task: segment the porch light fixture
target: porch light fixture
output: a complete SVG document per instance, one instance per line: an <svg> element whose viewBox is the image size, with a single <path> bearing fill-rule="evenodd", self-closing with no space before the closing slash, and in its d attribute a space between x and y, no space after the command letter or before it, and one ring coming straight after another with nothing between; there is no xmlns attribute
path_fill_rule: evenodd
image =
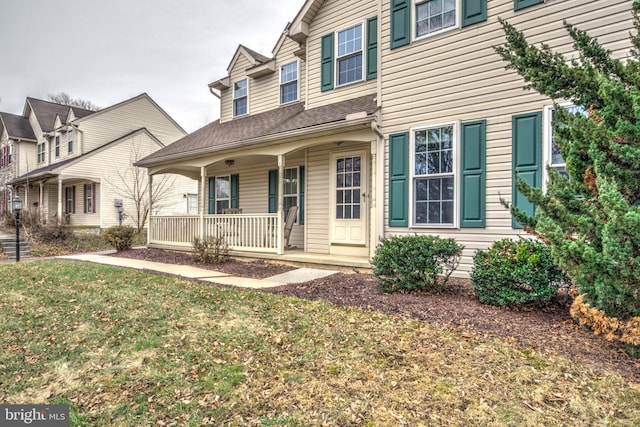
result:
<svg viewBox="0 0 640 427"><path fill-rule="evenodd" d="M12 206L15 213L16 233L16 262L20 262L20 243L19 226L20 212L23 208L23 204L21 198L16 194L12 201Z"/></svg>
<svg viewBox="0 0 640 427"><path fill-rule="evenodd" d="M236 162L232 159L227 159L229 160L225 160L225 164L228 166L233 166L235 163Z"/></svg>

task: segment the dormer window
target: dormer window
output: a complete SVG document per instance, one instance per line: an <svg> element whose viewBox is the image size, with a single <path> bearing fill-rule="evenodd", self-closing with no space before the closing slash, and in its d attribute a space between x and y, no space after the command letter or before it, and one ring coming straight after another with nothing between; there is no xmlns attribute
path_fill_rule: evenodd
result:
<svg viewBox="0 0 640 427"><path fill-rule="evenodd" d="M296 101L298 100L298 62L295 61L284 65L280 69L280 103L284 104Z"/></svg>
<svg viewBox="0 0 640 427"><path fill-rule="evenodd" d="M233 90L233 116L236 117L248 114L248 79L244 79L234 83Z"/></svg>
<svg viewBox="0 0 640 427"><path fill-rule="evenodd" d="M363 47L362 24L357 25L337 33L337 84L342 85L362 80L363 78Z"/></svg>
<svg viewBox="0 0 640 427"><path fill-rule="evenodd" d="M55 158L59 158L60 156L60 135L56 135L55 138L54 148L55 152Z"/></svg>
<svg viewBox="0 0 640 427"><path fill-rule="evenodd" d="M68 144L68 153L72 153L73 152L74 138L74 134L73 129L69 129L67 134Z"/></svg>
<svg viewBox="0 0 640 427"><path fill-rule="evenodd" d="M37 163L40 164L45 162L45 143L44 141L37 144Z"/></svg>

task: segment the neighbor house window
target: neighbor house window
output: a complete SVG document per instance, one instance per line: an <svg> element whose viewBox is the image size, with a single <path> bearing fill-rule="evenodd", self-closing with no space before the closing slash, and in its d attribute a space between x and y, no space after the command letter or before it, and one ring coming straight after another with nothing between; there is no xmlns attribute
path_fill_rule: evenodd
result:
<svg viewBox="0 0 640 427"><path fill-rule="evenodd" d="M75 186L70 186L72 187L65 187L65 213L67 214L71 214L75 213Z"/></svg>
<svg viewBox="0 0 640 427"><path fill-rule="evenodd" d="M284 171L284 191L283 195L284 199L284 207L285 217L287 217L290 208L294 206L298 206L299 183L298 174L298 168L296 167L294 168L286 168Z"/></svg>
<svg viewBox="0 0 640 427"><path fill-rule="evenodd" d="M235 117L244 115L248 113L248 80L244 79L234 83L233 92L233 116Z"/></svg>
<svg viewBox="0 0 640 427"><path fill-rule="evenodd" d="M45 142L42 142L37 144L37 162L38 164L46 162L45 161Z"/></svg>
<svg viewBox="0 0 640 427"><path fill-rule="evenodd" d="M420 37L439 32L457 26L457 0L435 0L419 1L415 0L415 37Z"/></svg>
<svg viewBox="0 0 640 427"><path fill-rule="evenodd" d="M7 147L7 161L6 159L7 164L11 164L13 160L13 144L9 144Z"/></svg>
<svg viewBox="0 0 640 427"><path fill-rule="evenodd" d="M298 100L298 62L297 61L283 65L280 70L280 103L283 104L296 101Z"/></svg>
<svg viewBox="0 0 640 427"><path fill-rule="evenodd" d="M60 136L56 134L55 139L54 149L55 151L55 157L58 158L60 157Z"/></svg>
<svg viewBox="0 0 640 427"><path fill-rule="evenodd" d="M413 224L419 226L454 226L455 194L455 178L454 152L456 133L454 123L444 125L419 129L412 131L413 197Z"/></svg>
<svg viewBox="0 0 640 427"><path fill-rule="evenodd" d="M74 133L72 129L70 129L67 134L68 144L68 153L72 153L74 148Z"/></svg>
<svg viewBox="0 0 640 427"><path fill-rule="evenodd" d="M230 176L221 176L215 178L216 204L216 214L222 214L224 209L230 208L230 199L231 195L230 186Z"/></svg>
<svg viewBox="0 0 640 427"><path fill-rule="evenodd" d="M198 212L198 195L196 194L187 194L187 213L190 214L197 214Z"/></svg>
<svg viewBox="0 0 640 427"><path fill-rule="evenodd" d="M95 202L96 196L95 191L96 193L96 188L95 184L84 184L84 213L96 213L96 206Z"/></svg>
<svg viewBox="0 0 640 427"><path fill-rule="evenodd" d="M337 79L337 84L342 85L361 80L363 79L363 27L361 23L357 25L337 33L337 55L336 59Z"/></svg>

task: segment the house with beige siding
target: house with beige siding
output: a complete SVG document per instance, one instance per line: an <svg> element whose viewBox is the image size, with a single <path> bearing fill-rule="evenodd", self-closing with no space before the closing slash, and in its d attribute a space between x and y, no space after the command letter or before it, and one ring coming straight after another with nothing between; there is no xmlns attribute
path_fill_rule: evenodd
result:
<svg viewBox="0 0 640 427"><path fill-rule="evenodd" d="M4 159L0 168L4 210L11 210L10 201L15 194L22 198L25 209L38 214L42 223L61 223L77 228L99 229L120 224L137 226L138 211L136 202L149 206L148 176L146 170L136 167L133 163L185 136L186 132L158 105L145 93L97 112L27 97L22 115L0 113L3 125L2 151ZM197 182L183 176L164 176L155 178L155 214L186 214L197 211Z"/></svg>
<svg viewBox="0 0 640 427"><path fill-rule="evenodd" d="M224 75L208 86L221 100L220 119L139 161L153 175L170 172L200 180L200 212L190 218L151 217L149 244L156 247L187 248L194 235L224 235L235 252L339 264L370 260L380 237L415 233L452 237L465 246L459 275L471 270L473 252L487 247L495 240L524 233L499 201L504 198L525 209L534 209L513 187L517 173L535 185L544 186L547 165L561 170L564 164L551 135L552 100L524 88L523 79L508 69L492 48L506 41L498 17L507 20L525 33L531 43L545 43L569 57L576 54L562 21L570 22L594 36L617 57L624 57L630 50L629 32L633 27L630 0L593 1L563 0L374 0L368 1L308 0L284 30L269 57L239 45ZM289 242L285 239L284 221L291 206L299 206Z"/></svg>

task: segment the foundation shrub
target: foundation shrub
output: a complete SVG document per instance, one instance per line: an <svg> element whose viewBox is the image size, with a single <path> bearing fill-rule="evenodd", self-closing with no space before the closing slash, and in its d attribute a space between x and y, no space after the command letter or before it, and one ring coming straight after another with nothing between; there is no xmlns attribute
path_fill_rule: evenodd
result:
<svg viewBox="0 0 640 427"><path fill-rule="evenodd" d="M136 231L133 227L127 226L115 226L104 230L101 235L102 239L105 241L119 252L124 250L131 249Z"/></svg>
<svg viewBox="0 0 640 427"><path fill-rule="evenodd" d="M205 236L204 238L194 237L192 244L192 253L194 261L201 263L210 264L220 263L224 262L228 259L229 249L227 242L223 237L209 236Z"/></svg>
<svg viewBox="0 0 640 427"><path fill-rule="evenodd" d="M459 245L454 239L442 239L436 236L410 235L412 236L395 236L381 240L372 259L373 273L380 281L382 290L386 292L434 290L445 284L454 270L458 267L463 246Z"/></svg>
<svg viewBox="0 0 640 427"><path fill-rule="evenodd" d="M473 259L474 263L471 278L474 291L482 303L497 306L512 306L543 303L553 300L560 286L565 286L568 282L568 278L564 273L553 261L549 247L538 241L529 239L521 239L517 241L509 239L504 239L494 243L487 251L476 251Z"/></svg>

